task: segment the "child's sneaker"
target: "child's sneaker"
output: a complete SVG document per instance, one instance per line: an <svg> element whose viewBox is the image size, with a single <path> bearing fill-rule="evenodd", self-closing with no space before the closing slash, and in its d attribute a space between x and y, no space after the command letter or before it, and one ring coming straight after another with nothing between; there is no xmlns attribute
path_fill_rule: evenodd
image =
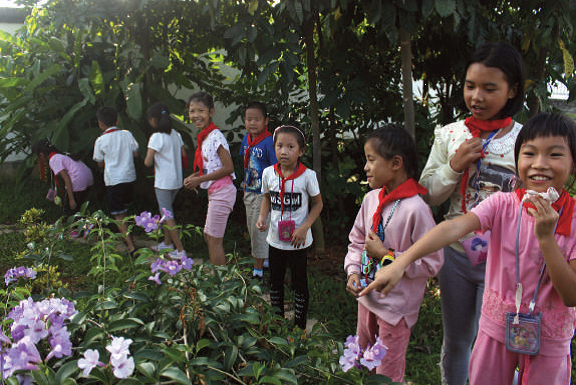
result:
<svg viewBox="0 0 576 385"><path fill-rule="evenodd" d="M174 250L168 253L168 255L173 259L179 260L183 258L183 257L187 257L187 254L185 250L180 251L176 250Z"/></svg>
<svg viewBox="0 0 576 385"><path fill-rule="evenodd" d="M268 258L264 260L263 267L265 268L269 268L269 260Z"/></svg>
<svg viewBox="0 0 576 385"><path fill-rule="evenodd" d="M150 248L154 251L160 251L166 249L174 249L173 245L166 245L163 241L156 245L152 245Z"/></svg>

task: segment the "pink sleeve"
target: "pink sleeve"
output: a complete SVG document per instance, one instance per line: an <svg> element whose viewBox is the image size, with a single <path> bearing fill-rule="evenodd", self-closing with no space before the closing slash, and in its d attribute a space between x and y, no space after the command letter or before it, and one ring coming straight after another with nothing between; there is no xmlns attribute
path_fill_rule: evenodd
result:
<svg viewBox="0 0 576 385"><path fill-rule="evenodd" d="M58 175L62 170L66 168L65 163L64 165L65 158L66 157L60 154L55 154L49 161L49 165L55 175Z"/></svg>
<svg viewBox="0 0 576 385"><path fill-rule="evenodd" d="M361 259L365 246L366 226L367 206L365 198L359 211L349 235L349 241L348 252L345 258L344 265L344 271L348 274L355 272L356 273L361 273Z"/></svg>
<svg viewBox="0 0 576 385"><path fill-rule="evenodd" d="M494 222L494 213L499 212L499 208L501 204L505 194L510 194L506 193L498 192L490 196L475 207L470 211L477 216L480 222L481 226L481 231L482 233L493 228Z"/></svg>

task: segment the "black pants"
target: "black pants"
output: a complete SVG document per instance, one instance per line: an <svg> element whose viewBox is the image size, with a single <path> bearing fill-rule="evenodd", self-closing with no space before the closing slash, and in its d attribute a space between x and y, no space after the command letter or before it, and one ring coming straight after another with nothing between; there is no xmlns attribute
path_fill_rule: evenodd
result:
<svg viewBox="0 0 576 385"><path fill-rule="evenodd" d="M307 275L307 249L291 250L284 250L275 248L270 245L269 250L270 286L270 291L271 305L278 308L278 314L284 317L284 278L287 266L290 267L292 287L295 294L295 324L305 331L309 299Z"/></svg>

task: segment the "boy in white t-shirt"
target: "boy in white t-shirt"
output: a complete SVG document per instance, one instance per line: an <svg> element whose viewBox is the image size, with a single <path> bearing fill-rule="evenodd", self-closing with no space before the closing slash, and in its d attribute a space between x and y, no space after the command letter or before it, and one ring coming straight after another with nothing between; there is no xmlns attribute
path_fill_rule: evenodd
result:
<svg viewBox="0 0 576 385"><path fill-rule="evenodd" d="M118 222L118 228L123 235L130 255L136 250L131 237L127 232L128 224L123 220L126 216L128 206L132 200L134 184L136 180L136 172L133 158L138 156L138 144L130 131L119 129L116 125L118 121L117 111L112 107L106 106L100 108L97 113L98 123L103 133L95 142L93 159L97 162L99 166L104 168L104 178L112 217Z"/></svg>

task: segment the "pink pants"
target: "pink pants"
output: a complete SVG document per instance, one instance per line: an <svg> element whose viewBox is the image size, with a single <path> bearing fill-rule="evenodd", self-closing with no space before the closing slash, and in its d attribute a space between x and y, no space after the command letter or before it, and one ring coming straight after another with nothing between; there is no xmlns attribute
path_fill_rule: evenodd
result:
<svg viewBox="0 0 576 385"><path fill-rule="evenodd" d="M386 354L380 366L376 367L376 373L390 377L395 382L403 382L404 378L406 355L410 334L410 330L407 326L405 321L401 320L396 326L389 324L370 311L360 303L358 303L358 318L357 331L360 345L365 348L369 342L372 346L376 340L376 335L378 335L388 349Z"/></svg>
<svg viewBox="0 0 576 385"><path fill-rule="evenodd" d="M508 351L506 345L495 340L480 330L477 337L471 356L469 370L470 385L508 385L513 383L515 367L519 366L519 385L569 385L571 374L571 360L569 352L566 356L548 356L540 355L530 356Z"/></svg>
<svg viewBox="0 0 576 385"><path fill-rule="evenodd" d="M216 190L208 193L208 206L204 232L209 235L216 238L223 238L227 223L228 218L234 206L236 198L236 188L233 184L229 184Z"/></svg>

